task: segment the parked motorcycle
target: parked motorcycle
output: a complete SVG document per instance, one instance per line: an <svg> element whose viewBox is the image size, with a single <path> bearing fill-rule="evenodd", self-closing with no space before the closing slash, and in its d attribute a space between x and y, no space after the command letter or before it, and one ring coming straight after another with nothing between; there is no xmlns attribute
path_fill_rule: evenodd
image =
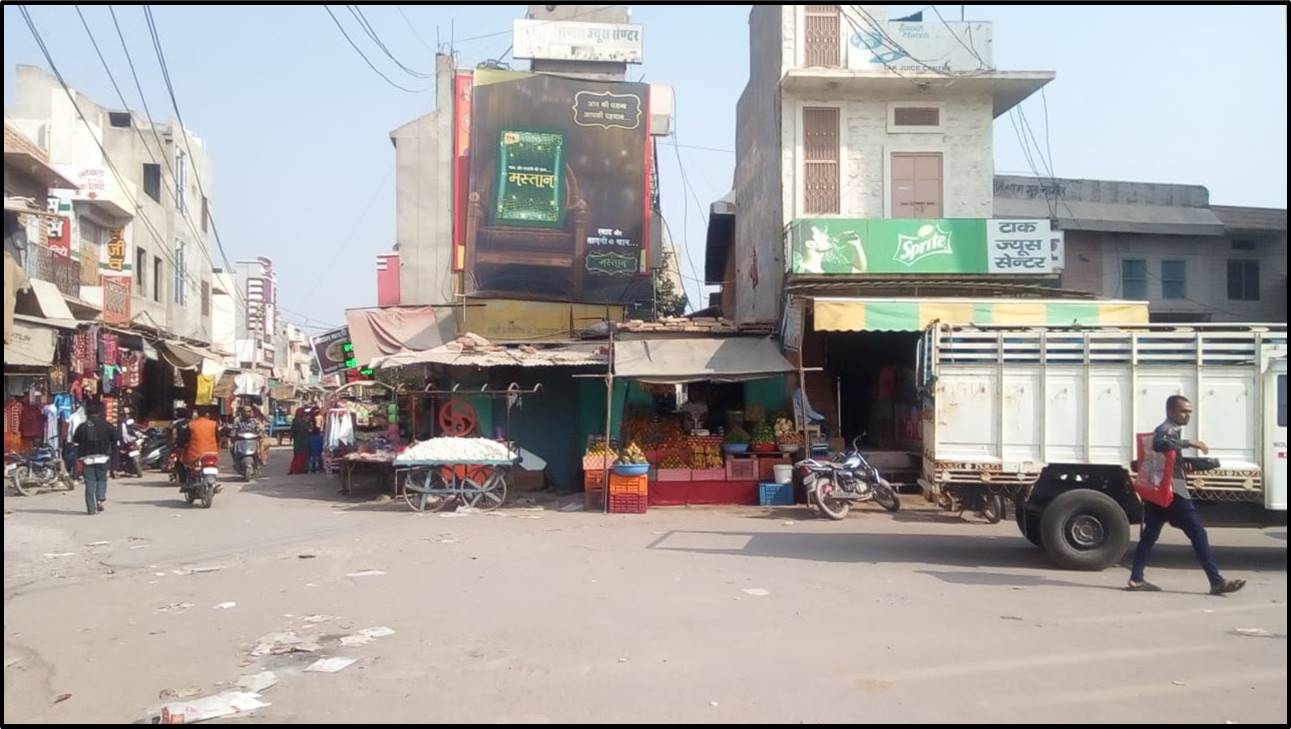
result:
<svg viewBox="0 0 1291 729"><path fill-rule="evenodd" d="M192 464L186 465L184 477L180 484L180 489L189 505L200 500L202 508L208 508L212 506L214 497L221 489L218 479L219 471L218 467L219 457L218 453L208 453L201 456Z"/></svg>
<svg viewBox="0 0 1291 729"><path fill-rule="evenodd" d="M39 446L28 454L5 454L5 487L23 496L29 496L43 490L52 490L60 488L71 490L76 487L76 479L67 469L65 462L55 450L47 446Z"/></svg>
<svg viewBox="0 0 1291 729"><path fill-rule="evenodd" d="M150 428L142 434L139 463L142 468L163 471L167 470L169 465L171 449L171 435L168 429Z"/></svg>
<svg viewBox="0 0 1291 729"><path fill-rule="evenodd" d="M825 516L834 520L840 520L846 517L852 504L873 500L890 513L899 510L900 502L895 490L864 457L860 451L857 439L852 442L850 449L837 455L832 461L824 462L809 458L795 464L803 478L809 504L813 505Z"/></svg>
<svg viewBox="0 0 1291 729"><path fill-rule="evenodd" d="M249 482L254 479L258 471L262 467L261 456L261 437L259 433L249 432L234 433L230 451L235 467L244 481Z"/></svg>

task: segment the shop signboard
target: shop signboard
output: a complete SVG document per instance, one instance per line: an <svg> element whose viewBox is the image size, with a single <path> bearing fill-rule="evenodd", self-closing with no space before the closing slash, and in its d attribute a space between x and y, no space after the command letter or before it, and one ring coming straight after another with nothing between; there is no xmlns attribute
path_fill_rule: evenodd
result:
<svg viewBox="0 0 1291 729"><path fill-rule="evenodd" d="M868 18L858 16L847 46L847 66L855 70L929 71L934 68L943 71L974 71L990 67L992 63L992 25L987 22L910 22L896 21L885 23L880 33Z"/></svg>
<svg viewBox="0 0 1291 729"><path fill-rule="evenodd" d="M105 323L116 326L128 326L131 322L132 282L130 278L118 276L102 276L102 316Z"/></svg>
<svg viewBox="0 0 1291 729"><path fill-rule="evenodd" d="M123 277L128 279L132 276L133 268L133 258L131 242L131 225L127 225L110 228L108 240L102 247L102 252L100 260L100 274L105 277Z"/></svg>
<svg viewBox="0 0 1291 729"><path fill-rule="evenodd" d="M321 376L329 376L357 366L357 362L354 357L353 347L349 340L349 331L346 326L311 338L311 346L319 366Z"/></svg>
<svg viewBox="0 0 1291 729"><path fill-rule="evenodd" d="M514 47L513 56L518 59L535 59L629 63L638 64L643 62L643 26L634 24L518 19L513 22Z"/></svg>
<svg viewBox="0 0 1291 729"><path fill-rule="evenodd" d="M943 219L867 219L816 218L796 220L790 230L790 273L806 275L996 274L1009 275L1048 275L1060 269L1062 256L1062 233L1050 230L1049 220Z"/></svg>
<svg viewBox="0 0 1291 729"><path fill-rule="evenodd" d="M648 273L649 86L645 84L606 82L480 68L475 72L470 110L470 194L466 212L467 282L477 292L594 303L622 303L630 297L635 284Z"/></svg>
<svg viewBox="0 0 1291 729"><path fill-rule="evenodd" d="M69 259L71 255L72 229L72 203L70 197L66 197L52 191L47 200L47 210L58 217L47 217L46 244L51 253Z"/></svg>

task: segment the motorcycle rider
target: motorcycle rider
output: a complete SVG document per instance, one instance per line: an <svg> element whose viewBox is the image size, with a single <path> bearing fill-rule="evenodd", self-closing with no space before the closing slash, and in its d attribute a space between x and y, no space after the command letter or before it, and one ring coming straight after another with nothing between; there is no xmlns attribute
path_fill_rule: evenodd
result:
<svg viewBox="0 0 1291 729"><path fill-rule="evenodd" d="M244 405L239 412L239 416L233 425L233 432L235 437L245 434L252 434L256 436L260 443L257 456L261 465L266 464L266 457L267 443L264 438L263 426L256 410L250 405Z"/></svg>
<svg viewBox="0 0 1291 729"><path fill-rule="evenodd" d="M207 409L200 409L196 418L189 422L186 429L188 434L187 446L181 459L182 463L188 468L192 468L204 454L219 453L218 426ZM186 480L180 480L181 486Z"/></svg>
<svg viewBox="0 0 1291 729"><path fill-rule="evenodd" d="M185 409L178 409L175 413L175 418L172 422L171 429L172 442L170 459L173 466L173 480L181 484L185 483L186 473L186 467L184 458L190 438L188 427L190 420L190 413Z"/></svg>
<svg viewBox="0 0 1291 729"><path fill-rule="evenodd" d="M129 408L125 408L122 412L122 419L117 436L118 451L117 468L123 473L137 477L142 477L141 465L129 454L138 447L139 434ZM117 477L114 472L111 477Z"/></svg>

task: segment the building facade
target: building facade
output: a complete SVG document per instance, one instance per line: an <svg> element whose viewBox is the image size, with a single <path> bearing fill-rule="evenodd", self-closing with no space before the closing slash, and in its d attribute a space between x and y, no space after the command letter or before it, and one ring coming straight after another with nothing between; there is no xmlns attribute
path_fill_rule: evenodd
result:
<svg viewBox="0 0 1291 729"><path fill-rule="evenodd" d="M19 66L16 75L15 104L7 111L15 126L47 152L51 163L77 186L52 192L69 209L70 245L78 264L76 277L54 275L66 294L77 288L82 299L102 308L105 321L205 344L211 342L212 252L215 244L210 222L210 201L201 194L212 189L212 166L201 139L174 123L152 124L134 114L100 105L74 89L70 97L54 75L36 66Z"/></svg>
<svg viewBox="0 0 1291 729"><path fill-rule="evenodd" d="M247 369L258 369L270 372L279 367L278 350L275 342L280 326L277 308L277 277L271 260L265 257L235 261L234 285L243 295L236 303L237 315L235 324L236 352L238 366Z"/></svg>

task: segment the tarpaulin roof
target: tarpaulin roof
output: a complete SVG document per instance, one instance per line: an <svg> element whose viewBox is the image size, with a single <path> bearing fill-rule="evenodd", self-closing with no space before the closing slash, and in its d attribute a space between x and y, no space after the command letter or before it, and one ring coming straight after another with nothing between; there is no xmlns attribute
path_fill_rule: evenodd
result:
<svg viewBox="0 0 1291 729"><path fill-rule="evenodd" d="M65 300L62 293L54 283L39 279L29 279L30 291L24 294L20 294L16 311L20 313L35 315L52 320L76 320Z"/></svg>
<svg viewBox="0 0 1291 729"><path fill-rule="evenodd" d="M10 340L4 347L4 365L12 366L48 367L53 363L56 341L56 332L53 328L20 321L14 321Z"/></svg>
<svg viewBox="0 0 1291 729"><path fill-rule="evenodd" d="M794 367L782 356L776 343L771 338L725 337L634 340L616 342L614 350L615 376L655 383L678 383L709 380L731 382L765 378L794 371Z"/></svg>
<svg viewBox="0 0 1291 729"><path fill-rule="evenodd" d="M441 345L456 334L456 324L450 310L427 306L401 306L350 310L346 312L346 320L355 357L360 365L367 365L379 357L405 352L417 352L432 349Z"/></svg>
<svg viewBox="0 0 1291 729"><path fill-rule="evenodd" d="M420 352L404 352L378 358L371 363L374 368L389 369L418 364L436 364L452 366L495 367L511 366L528 367L552 367L607 366L609 361L603 345L583 344L539 348L530 345L512 346L495 345L482 337L469 333L438 347Z"/></svg>
<svg viewBox="0 0 1291 729"><path fill-rule="evenodd" d="M219 362L223 361L222 357L202 347L169 340L158 341L157 346L164 359L172 366L178 369L194 369L200 366L204 358Z"/></svg>

